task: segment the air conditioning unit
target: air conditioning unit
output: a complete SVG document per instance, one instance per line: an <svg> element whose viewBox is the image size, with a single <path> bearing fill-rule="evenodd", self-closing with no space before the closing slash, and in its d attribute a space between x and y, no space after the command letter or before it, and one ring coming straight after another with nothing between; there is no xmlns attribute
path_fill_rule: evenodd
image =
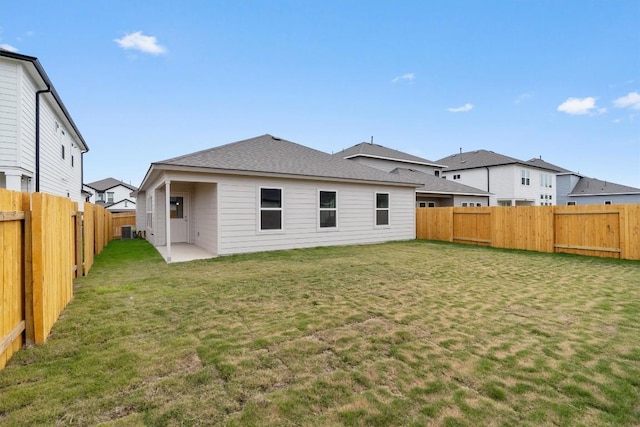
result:
<svg viewBox="0 0 640 427"><path fill-rule="evenodd" d="M121 229L121 239L123 240L128 239L132 239L135 237L135 233L134 226L129 225L127 226L122 226Z"/></svg>

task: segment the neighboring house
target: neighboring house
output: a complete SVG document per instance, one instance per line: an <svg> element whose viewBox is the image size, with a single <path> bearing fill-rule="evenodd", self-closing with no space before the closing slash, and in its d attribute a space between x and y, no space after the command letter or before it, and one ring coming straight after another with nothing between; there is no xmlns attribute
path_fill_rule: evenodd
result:
<svg viewBox="0 0 640 427"><path fill-rule="evenodd" d="M86 184L85 185L92 193L89 199L90 202L103 206L108 210L115 213L120 212L136 211L136 198L130 195L138 189L136 187L113 178L107 178L101 180Z"/></svg>
<svg viewBox="0 0 640 427"><path fill-rule="evenodd" d="M172 247L177 243L186 243L204 249L212 256L249 252L321 246L371 243L415 238L415 188L420 185L405 177L381 171L266 134L261 136L158 162L152 163L137 193L137 231L144 231L146 237L171 263Z"/></svg>
<svg viewBox="0 0 640 427"><path fill-rule="evenodd" d="M70 198L79 203L84 202L85 198L82 193L83 155L89 150L87 145L53 85L37 58L0 49L0 188L28 192L43 192Z"/></svg>
<svg viewBox="0 0 640 427"><path fill-rule="evenodd" d="M484 190L493 194L491 205L510 206L533 206L556 205L556 175L560 170L546 166L520 160L511 157L485 150L476 151L453 154L436 162L448 166L440 175L447 179L462 184Z"/></svg>
<svg viewBox="0 0 640 427"><path fill-rule="evenodd" d="M414 180L422 185L416 189L416 207L473 206L488 206L490 202L490 194L486 191L440 178L441 171L445 166L420 157L372 143L363 142L334 154L335 156L353 161L384 171L400 175Z"/></svg>
<svg viewBox="0 0 640 427"><path fill-rule="evenodd" d="M556 177L557 187L556 185L557 205L582 205L605 204L634 203L640 203L640 189L587 177L550 163L538 158L535 158L528 161L528 163L549 168L558 170Z"/></svg>
<svg viewBox="0 0 640 427"><path fill-rule="evenodd" d="M640 203L640 189L587 177L581 177L570 193L566 195L566 204L570 205L605 204Z"/></svg>

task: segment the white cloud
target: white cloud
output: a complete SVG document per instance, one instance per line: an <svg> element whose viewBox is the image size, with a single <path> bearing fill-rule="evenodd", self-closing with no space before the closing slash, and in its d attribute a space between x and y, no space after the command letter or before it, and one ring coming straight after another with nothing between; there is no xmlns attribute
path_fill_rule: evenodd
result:
<svg viewBox="0 0 640 427"><path fill-rule="evenodd" d="M520 95L519 95L514 102L516 103L514 104L519 104L533 98L533 95L530 93L524 93Z"/></svg>
<svg viewBox="0 0 640 427"><path fill-rule="evenodd" d="M113 39L117 44L124 49L131 49L154 55L160 55L166 53L166 47L159 45L155 36L149 36L143 35L141 31L138 31L133 33L125 35L125 36L119 39Z"/></svg>
<svg viewBox="0 0 640 427"><path fill-rule="evenodd" d="M462 112L467 112L473 109L474 107L474 105L470 103L466 103L466 104L460 107L454 108L447 108L447 111L455 113Z"/></svg>
<svg viewBox="0 0 640 427"><path fill-rule="evenodd" d="M640 110L640 93L636 92L631 92L625 96L619 98L614 101L614 106L621 108L628 108L638 110Z"/></svg>
<svg viewBox="0 0 640 427"><path fill-rule="evenodd" d="M18 50L17 48L11 45L2 43L0 45L0 49L6 50L7 51L16 53Z"/></svg>
<svg viewBox="0 0 640 427"><path fill-rule="evenodd" d="M413 81L415 77L415 73L411 72L412 73L407 73L400 76L398 76L392 79L392 83L396 83L400 81Z"/></svg>
<svg viewBox="0 0 640 427"><path fill-rule="evenodd" d="M602 113L606 112L606 108L598 108L596 105L596 98L592 97L588 97L584 98L569 98L557 107L557 110L571 115L583 115L593 113Z"/></svg>

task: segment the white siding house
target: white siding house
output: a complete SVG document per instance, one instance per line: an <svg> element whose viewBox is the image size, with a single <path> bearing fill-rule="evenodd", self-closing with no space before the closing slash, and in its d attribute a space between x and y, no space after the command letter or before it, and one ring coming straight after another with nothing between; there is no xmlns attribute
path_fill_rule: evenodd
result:
<svg viewBox="0 0 640 427"><path fill-rule="evenodd" d="M164 254L167 261L171 262L172 245L183 244L194 245L205 250L212 256L249 252L322 246L371 243L415 238L415 189L418 185L411 179L361 165L269 135L257 137L152 164L137 193L137 229L145 232L146 238Z"/></svg>
<svg viewBox="0 0 640 427"><path fill-rule="evenodd" d="M416 190L415 207L485 206L489 206L492 195L488 192L477 188L441 178L441 171L445 166L426 159L376 144L363 142L336 153L335 156L375 168L381 170L410 178L421 184Z"/></svg>
<svg viewBox="0 0 640 427"><path fill-rule="evenodd" d="M37 58L10 52L0 49L0 188L29 192L38 191L70 198L79 203L85 201L82 192L83 154L88 151L87 145Z"/></svg>
<svg viewBox="0 0 640 427"><path fill-rule="evenodd" d="M138 189L136 187L113 178L107 178L105 179L85 184L85 187L91 194L88 200L92 203L100 205L112 212L132 212L136 210L136 198L130 194Z"/></svg>
<svg viewBox="0 0 640 427"><path fill-rule="evenodd" d="M556 175L558 171L485 150L455 154L441 159L437 162L444 164L448 167L442 171L442 176L449 180L465 185L477 188L492 193L491 205L512 206L533 206L556 205Z"/></svg>

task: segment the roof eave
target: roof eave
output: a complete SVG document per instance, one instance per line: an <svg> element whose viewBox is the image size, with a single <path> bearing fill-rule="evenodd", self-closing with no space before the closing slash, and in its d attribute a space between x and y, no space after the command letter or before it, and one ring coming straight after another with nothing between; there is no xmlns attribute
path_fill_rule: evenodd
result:
<svg viewBox="0 0 640 427"><path fill-rule="evenodd" d="M4 56L11 59L23 61L31 63L47 87L50 87L51 94L65 116L65 117L79 138L82 145L82 152L85 153L89 151L89 148L78 128L67 109L62 100L38 59L35 57L21 54L4 50L0 50L0 56Z"/></svg>
<svg viewBox="0 0 640 427"><path fill-rule="evenodd" d="M378 159L385 160L395 161L403 163L417 164L422 165L435 167L444 168L448 166L435 163L414 161L413 160L394 158L390 157L373 155L364 153L358 153L344 157L342 158L346 159L350 159L358 157L365 157Z"/></svg>
<svg viewBox="0 0 640 427"><path fill-rule="evenodd" d="M152 163L151 167L144 180L146 180L152 169L156 170L177 171L230 175L237 175L263 177L297 179L301 179L319 181L326 181L373 184L377 185L396 186L416 188L423 184L411 182L402 182L378 180L373 180L353 178L310 175L295 174L272 172L242 170L230 169L213 168L190 166L184 166L159 163Z"/></svg>

